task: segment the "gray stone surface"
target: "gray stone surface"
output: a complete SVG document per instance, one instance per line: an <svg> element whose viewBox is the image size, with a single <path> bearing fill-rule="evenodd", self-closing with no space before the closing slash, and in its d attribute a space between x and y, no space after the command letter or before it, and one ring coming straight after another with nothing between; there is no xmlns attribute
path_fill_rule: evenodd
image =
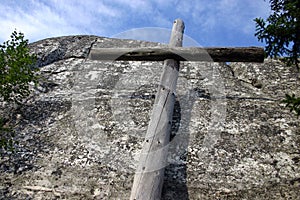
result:
<svg viewBox="0 0 300 200"><path fill-rule="evenodd" d="M19 143L16 147L16 154L2 153L0 164L0 199L129 199L133 177L154 100L156 88L163 66L163 62L100 62L87 59L91 47L142 47L162 45L143 41L123 40L89 36L67 36L69 37L50 38L31 44L30 48L38 55L41 78L41 84L37 87L32 87L33 94L22 107L14 108L2 104L2 113L11 113L10 125L15 127ZM300 95L298 75L294 69L286 67L279 61L267 59L263 64L253 63L205 63L187 62L181 63L180 76L178 82L177 99L174 112L172 133L162 199L299 199L300 175L300 140L299 119L280 103L286 93L295 93Z"/></svg>

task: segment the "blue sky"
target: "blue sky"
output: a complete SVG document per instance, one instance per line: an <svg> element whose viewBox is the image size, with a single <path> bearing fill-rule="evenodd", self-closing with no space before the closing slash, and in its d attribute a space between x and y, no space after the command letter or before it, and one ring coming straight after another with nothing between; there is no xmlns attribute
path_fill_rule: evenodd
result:
<svg viewBox="0 0 300 200"><path fill-rule="evenodd" d="M173 19L180 18L185 22L185 34L196 41L197 45L204 46L265 46L254 37L255 27L254 18L259 17L266 18L270 13L270 9L267 1L261 0L147 0L41 0L0 0L0 43L9 39L10 34L15 29L24 33L26 38L31 42L50 37L70 35L93 35L109 37L115 36L125 37L135 39L137 38L160 42L160 34L154 32L147 36L143 30L150 30L148 27L157 27L150 29L155 30L162 28L161 30L171 30ZM127 34L119 34L125 31ZM140 34L144 34L142 38Z"/></svg>

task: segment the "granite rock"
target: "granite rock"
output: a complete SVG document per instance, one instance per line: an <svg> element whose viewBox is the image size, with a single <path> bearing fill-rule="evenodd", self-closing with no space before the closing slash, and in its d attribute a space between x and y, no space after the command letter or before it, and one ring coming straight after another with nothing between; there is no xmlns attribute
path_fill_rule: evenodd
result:
<svg viewBox="0 0 300 200"><path fill-rule="evenodd" d="M15 147L16 153L2 152L0 167L0 199L129 199L134 174L153 104L158 83L163 66L162 62L97 61L88 59L90 49L96 47L139 47L158 46L163 44L142 41L114 39L94 36L68 36L46 39L30 44L31 51L37 54L41 80L39 87L32 87L32 94L18 110L1 104L3 112L10 112L12 118L9 124L14 127L19 143ZM264 63L229 63L181 62L171 136L162 199L299 199L300 191L300 132L298 118L280 103L286 93L294 93L300 95L298 73L292 68L286 67L278 60L266 59Z"/></svg>

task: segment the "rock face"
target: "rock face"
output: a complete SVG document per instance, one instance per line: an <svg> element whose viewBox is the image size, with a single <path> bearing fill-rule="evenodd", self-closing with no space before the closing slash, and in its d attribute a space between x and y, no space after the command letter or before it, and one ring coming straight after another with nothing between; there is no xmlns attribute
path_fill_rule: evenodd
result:
<svg viewBox="0 0 300 200"><path fill-rule="evenodd" d="M32 95L23 106L14 109L6 106L1 110L11 113L12 119L9 125L14 126L19 143L14 154L2 152L0 167L0 195L2 199L129 199L134 174L155 96L155 92L163 66L163 62L130 62L126 61L102 62L87 59L90 49L94 47L141 47L156 46L161 44L139 41L112 39L93 36L70 36L42 40L30 45L31 50L38 55L41 78L41 84L33 90ZM300 138L299 119L280 103L286 93L295 93L300 95L298 75L294 69L285 67L279 60L265 60L264 64L250 63L232 63L182 62L181 67L172 127L172 137L169 147L168 164L166 168L162 199L300 199Z"/></svg>

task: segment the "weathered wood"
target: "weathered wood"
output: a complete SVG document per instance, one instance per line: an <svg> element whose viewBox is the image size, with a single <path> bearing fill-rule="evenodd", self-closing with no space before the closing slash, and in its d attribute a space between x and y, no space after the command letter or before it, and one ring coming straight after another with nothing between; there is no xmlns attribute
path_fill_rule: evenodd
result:
<svg viewBox="0 0 300 200"><path fill-rule="evenodd" d="M238 47L234 48L226 47L211 48L189 47L178 47L174 48L170 47L153 47L151 48L93 48L90 53L89 58L95 60L116 60L139 61L162 61L168 59L172 59L180 61L203 61L226 62L263 62L264 58L264 49L260 47Z"/></svg>
<svg viewBox="0 0 300 200"><path fill-rule="evenodd" d="M164 169L166 165L168 146L170 138L171 124L175 100L175 92L178 75L179 66L179 62L172 59L164 60L164 70L161 77L160 84L158 88L152 113L142 150L137 170L135 174L130 200L156 200L160 199L164 176ZM174 23L169 45L173 47L178 46L182 46L183 33L184 27L183 21L177 18Z"/></svg>

